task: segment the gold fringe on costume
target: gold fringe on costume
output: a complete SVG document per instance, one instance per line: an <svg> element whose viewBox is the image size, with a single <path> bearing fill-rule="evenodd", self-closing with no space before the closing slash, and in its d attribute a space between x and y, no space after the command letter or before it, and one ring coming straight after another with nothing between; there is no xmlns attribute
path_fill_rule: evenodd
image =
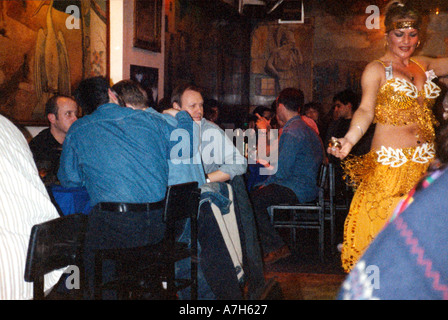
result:
<svg viewBox="0 0 448 320"><path fill-rule="evenodd" d="M373 150L364 156L347 158L343 163L346 174L356 189L344 227L344 239L342 251L342 265L345 271L349 272L373 239L389 219L400 200L405 197L426 171L435 154L433 144L426 144L413 148L394 149L390 148L381 148L381 150Z"/></svg>

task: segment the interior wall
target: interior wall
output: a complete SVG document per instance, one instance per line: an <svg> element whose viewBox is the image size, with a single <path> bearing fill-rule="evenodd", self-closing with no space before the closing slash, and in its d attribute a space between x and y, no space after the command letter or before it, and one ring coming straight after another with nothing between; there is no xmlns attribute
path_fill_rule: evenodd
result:
<svg viewBox="0 0 448 320"><path fill-rule="evenodd" d="M129 0L112 0L110 5L110 73L113 83L129 77L131 64L159 69L158 90L159 99L171 91L177 80L189 80L205 87L213 98L225 103L224 121L237 121L248 110L254 87L249 85L252 61L250 56L253 43L249 26L240 21L230 25L224 16L214 20L200 15L195 11L189 11L184 7L176 12L176 4L183 1L164 0L162 19L162 52L157 53L133 47L134 2ZM342 17L329 14L315 7L312 12L307 12L305 7L306 17L314 19L313 42L312 100L323 103L325 112L331 107L331 99L334 94L348 87L360 92L360 79L362 71L367 63L382 56L384 52L384 29L366 29L365 22L368 14L347 15ZM438 14L431 12L426 17L426 27L419 53L431 56L448 56L448 13L442 12ZM44 127L26 127L34 137ZM439 79L440 83L448 84L448 77ZM266 105L270 105L272 99L266 99ZM270 77L266 72L265 77Z"/></svg>
<svg viewBox="0 0 448 320"><path fill-rule="evenodd" d="M205 98L215 99L221 103L220 121L233 123L243 121L248 108L249 95L250 41L250 27L247 20L243 18L233 9L217 1L215 7L199 2L193 3L187 0L169 0L166 7L168 31L165 36L167 49L165 56L166 65L165 76L165 93L168 97L177 85L186 82L194 83L204 89Z"/></svg>
<svg viewBox="0 0 448 320"><path fill-rule="evenodd" d="M124 30L124 0L114 0L110 2L110 21L114 23L110 23L110 33L109 37L110 41L110 77L112 82L115 83L123 79L124 61L123 62L124 44L123 38Z"/></svg>
<svg viewBox="0 0 448 320"><path fill-rule="evenodd" d="M115 83L119 81L130 77L130 66L133 65L145 66L159 69L158 90L158 98L163 97L164 77L164 53L165 49L164 38L164 28L162 28L162 52L157 53L133 47L134 21L134 1L126 0L112 0L110 3L110 49L110 77L112 82ZM29 133L31 137L35 136L46 127L27 126L25 128ZM162 7L162 27L164 24L164 4Z"/></svg>
<svg viewBox="0 0 448 320"><path fill-rule="evenodd" d="M380 16L380 29L368 29L365 24L369 14L358 14L347 13L341 16L329 13L316 6L312 11L305 10L305 17L314 21L313 38L312 57L311 61L303 62L312 65L313 72L311 85L313 92L311 97L306 96L306 102L316 101L323 105L324 112L331 109L333 95L350 87L355 92L362 93L360 79L365 66L371 61L378 59L385 53L385 32L383 26L384 16ZM444 12L437 13L431 12L425 15L424 29L421 34L422 42L416 53L434 57L439 56L448 56L448 13ZM266 79L275 79L264 68L268 58L276 48L265 41L259 40L266 23L260 23L252 34L251 74ZM262 99L256 95L256 86L251 84L251 102L258 104L269 106L278 92L271 96L266 96ZM448 77L438 78L442 84L448 83ZM261 39L270 39L270 35L264 35ZM289 29L295 29L296 25L290 25ZM295 42L300 45L300 40Z"/></svg>
<svg viewBox="0 0 448 320"><path fill-rule="evenodd" d="M161 52L152 52L148 50L137 48L133 46L134 32L134 1L124 0L119 1L125 1L125 5L123 7L123 15L122 19L123 23L123 48L122 79L128 79L130 76L130 69L131 65L135 65L140 66L154 68L158 69L158 98L161 99L164 95L164 81L165 67L164 63L165 49L165 27L164 29L165 21L165 0L163 0L161 19L161 40L162 38L161 47ZM111 34L111 39L115 35ZM114 23L112 19L112 24Z"/></svg>

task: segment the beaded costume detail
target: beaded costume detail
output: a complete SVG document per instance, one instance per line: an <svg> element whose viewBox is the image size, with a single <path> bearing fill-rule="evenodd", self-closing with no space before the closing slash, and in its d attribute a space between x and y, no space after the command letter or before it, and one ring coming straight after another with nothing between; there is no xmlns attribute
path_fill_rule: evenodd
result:
<svg viewBox="0 0 448 320"><path fill-rule="evenodd" d="M382 146L379 150L372 150L368 153L359 157L348 157L343 162L344 170L349 180L356 189L344 227L344 240L341 257L344 270L349 273L370 243L391 217L396 206L423 176L435 155L435 151L433 142L435 137L434 127L437 123L431 109L442 90L431 81L435 76L433 72L426 72L427 78L422 92L411 82L393 77L391 66L387 66L381 61L386 68L386 83L378 90L374 121L378 123L399 126L417 123L419 129L418 137L422 144L416 147L400 148L394 148Z"/></svg>
<svg viewBox="0 0 448 320"><path fill-rule="evenodd" d="M392 73L386 82L380 89L377 96L377 104L375 110L375 115L374 122L379 123L399 126L413 123L417 123L420 128L420 136L423 141L433 141L434 137L434 125L438 124L431 110L441 91L441 89L431 80L436 77L432 70L426 72L427 79L421 92L413 83L406 80L397 78L393 78ZM422 99L422 105L419 104L418 99L420 96Z"/></svg>
<svg viewBox="0 0 448 320"><path fill-rule="evenodd" d="M434 144L425 144L415 147L396 149L382 147L380 150L373 150L361 157L352 157L343 162L345 171L350 180L356 188L356 192L353 198L349 213L345 222L344 231L344 241L342 251L342 264L345 271L349 272L373 239L391 217L396 206L421 178L424 174L435 155Z"/></svg>

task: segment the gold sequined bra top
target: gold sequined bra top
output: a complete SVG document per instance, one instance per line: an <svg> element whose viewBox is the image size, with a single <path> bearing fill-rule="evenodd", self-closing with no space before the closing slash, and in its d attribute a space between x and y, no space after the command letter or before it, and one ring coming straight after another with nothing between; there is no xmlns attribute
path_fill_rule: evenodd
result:
<svg viewBox="0 0 448 320"><path fill-rule="evenodd" d="M417 87L412 83L406 80L393 77L392 65L388 66L382 61L378 60L385 67L386 77L386 83L379 89L377 97L377 104L375 108L375 116L374 121L378 123L401 126L413 123L417 123L420 128L420 138L424 141L434 141L434 127L437 123L432 112L432 106L442 90L432 81L436 76L432 70L425 72L427 77L423 90L419 91ZM422 97L423 105L418 102L418 97ZM416 61L410 60L418 65L424 70Z"/></svg>

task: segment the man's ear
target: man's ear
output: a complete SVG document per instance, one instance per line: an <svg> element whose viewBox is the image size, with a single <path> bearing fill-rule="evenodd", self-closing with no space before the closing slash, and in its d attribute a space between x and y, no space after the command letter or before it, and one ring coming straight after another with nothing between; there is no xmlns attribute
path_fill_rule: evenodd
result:
<svg viewBox="0 0 448 320"><path fill-rule="evenodd" d="M56 115L52 113L49 113L47 116L48 119L50 123L54 123L56 120Z"/></svg>
<svg viewBox="0 0 448 320"><path fill-rule="evenodd" d="M181 111L181 107L177 102L173 102L173 108L179 111Z"/></svg>
<svg viewBox="0 0 448 320"><path fill-rule="evenodd" d="M117 97L114 92L110 89L108 89L108 93L110 98L113 102L114 103L120 105L119 101Z"/></svg>

